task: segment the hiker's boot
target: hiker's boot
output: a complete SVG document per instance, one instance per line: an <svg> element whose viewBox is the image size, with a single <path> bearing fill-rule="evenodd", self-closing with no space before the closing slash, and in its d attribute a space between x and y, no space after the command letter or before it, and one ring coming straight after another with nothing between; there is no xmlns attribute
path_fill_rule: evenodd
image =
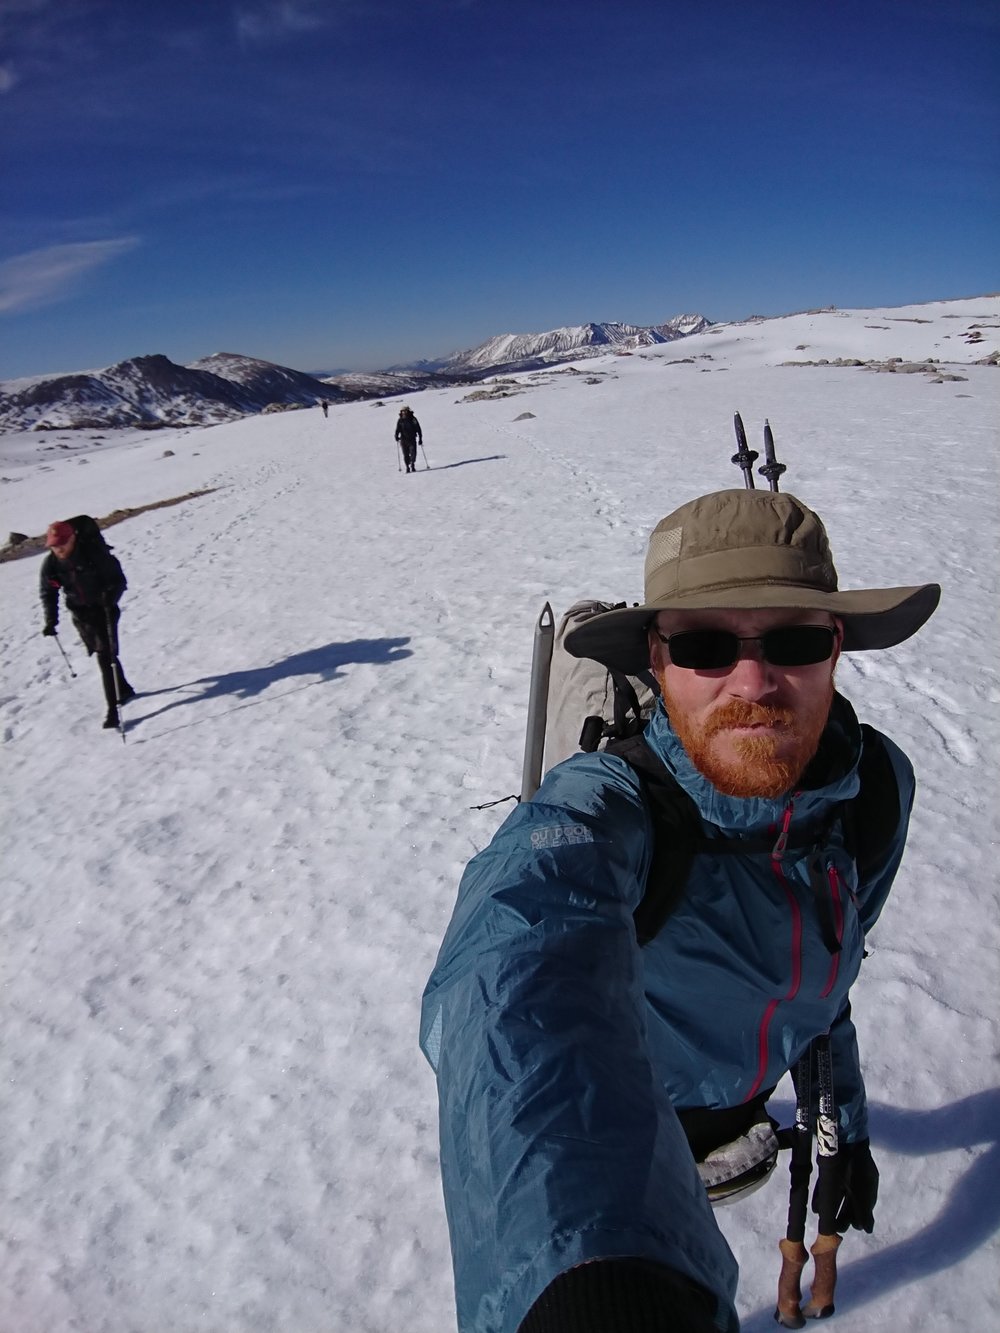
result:
<svg viewBox="0 0 1000 1333"><path fill-rule="evenodd" d="M123 705L137 697L137 693L131 685L126 682L123 685L120 703Z"/></svg>
<svg viewBox="0 0 1000 1333"><path fill-rule="evenodd" d="M102 725L104 729L118 728L119 724L118 708L113 707L108 710L105 720Z"/></svg>

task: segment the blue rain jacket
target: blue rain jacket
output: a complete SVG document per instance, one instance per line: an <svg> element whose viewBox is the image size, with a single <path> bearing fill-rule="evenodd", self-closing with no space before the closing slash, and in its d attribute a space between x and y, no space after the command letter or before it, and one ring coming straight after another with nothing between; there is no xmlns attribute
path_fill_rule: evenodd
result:
<svg viewBox="0 0 1000 1333"><path fill-rule="evenodd" d="M643 1256L681 1271L717 1295L719 1329L735 1328L736 1263L714 1219L674 1107L733 1107L774 1086L818 1034L830 1031L842 1134L847 1142L867 1136L865 1095L848 996L862 959L865 934L877 920L902 854L914 790L913 768L897 746L885 740L899 786L901 819L891 846L861 885L833 811L859 789L860 729L850 704L837 695L822 747L822 784L776 799L724 797L692 766L661 705L646 731L647 741L697 803L707 838L773 837L776 851L696 855L682 901L653 942L640 950L631 921L649 871L653 834L636 777L624 760L600 753L577 755L550 771L532 801L519 806L468 868L422 1006L421 1045L439 1080L441 1174L453 1250L459 1329L464 1333L513 1333L537 1297L561 1271L595 1258ZM809 877L803 852L781 852L780 834L793 848L825 828L820 875ZM842 948L833 954L822 936L821 911L834 925Z"/></svg>

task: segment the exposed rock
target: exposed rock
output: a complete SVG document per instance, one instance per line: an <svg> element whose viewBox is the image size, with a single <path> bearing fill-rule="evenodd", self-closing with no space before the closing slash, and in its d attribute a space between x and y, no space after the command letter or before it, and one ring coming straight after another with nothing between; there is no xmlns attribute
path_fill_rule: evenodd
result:
<svg viewBox="0 0 1000 1333"><path fill-rule="evenodd" d="M210 487L132 508L118 509L105 516L96 519L99 527L103 530L129 518L145 512L176 505L213 492L217 488ZM11 537L18 536L22 538L14 547L9 544L0 550L0 563L43 552L45 548L45 535L27 536L12 533Z"/></svg>

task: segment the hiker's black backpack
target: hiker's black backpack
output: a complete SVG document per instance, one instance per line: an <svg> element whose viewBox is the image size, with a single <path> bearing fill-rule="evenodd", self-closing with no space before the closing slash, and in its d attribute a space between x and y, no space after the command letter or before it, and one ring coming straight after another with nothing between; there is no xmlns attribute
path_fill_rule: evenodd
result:
<svg viewBox="0 0 1000 1333"><path fill-rule="evenodd" d="M82 514L68 520L76 534L76 539L81 548L89 552L110 553L113 549L108 544L96 519L89 515Z"/></svg>
<svg viewBox="0 0 1000 1333"><path fill-rule="evenodd" d="M121 565L107 541L96 519L89 515L82 514L68 520L76 535L76 551L93 566L104 584L119 587L123 592L127 586L127 581Z"/></svg>

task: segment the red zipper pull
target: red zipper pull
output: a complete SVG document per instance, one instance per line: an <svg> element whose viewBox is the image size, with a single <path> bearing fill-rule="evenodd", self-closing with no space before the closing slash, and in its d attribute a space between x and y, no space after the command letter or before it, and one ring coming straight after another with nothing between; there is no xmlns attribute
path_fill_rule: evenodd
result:
<svg viewBox="0 0 1000 1333"><path fill-rule="evenodd" d="M789 801L783 816L780 832L771 853L771 860L781 862L787 846L789 835L789 829L793 814L794 806L798 792Z"/></svg>

